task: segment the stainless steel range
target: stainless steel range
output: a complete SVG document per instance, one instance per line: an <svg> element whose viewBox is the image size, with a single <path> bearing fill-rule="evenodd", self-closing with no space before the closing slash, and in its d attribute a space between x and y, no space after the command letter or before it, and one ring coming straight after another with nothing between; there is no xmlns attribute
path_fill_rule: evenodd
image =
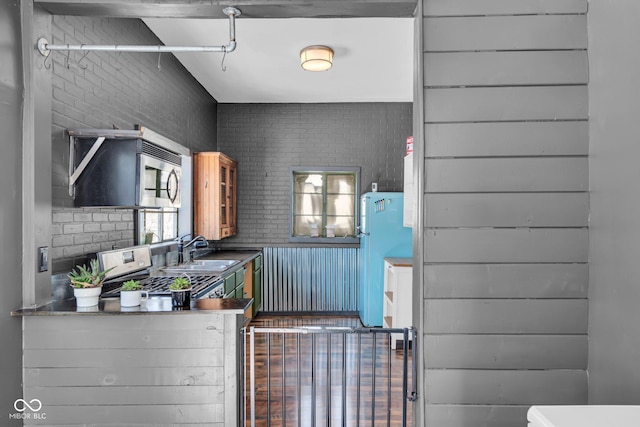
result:
<svg viewBox="0 0 640 427"><path fill-rule="evenodd" d="M151 263L151 251L148 245L139 246L102 252L97 255L103 269L111 268L103 285L103 292L101 297L115 297L119 296L121 286L125 281L133 279L139 280L145 290L151 295L170 295L169 286L178 275L150 275ZM180 277L187 277L192 286L191 299L208 298L222 298L224 294L223 281L216 275L200 275L181 273Z"/></svg>

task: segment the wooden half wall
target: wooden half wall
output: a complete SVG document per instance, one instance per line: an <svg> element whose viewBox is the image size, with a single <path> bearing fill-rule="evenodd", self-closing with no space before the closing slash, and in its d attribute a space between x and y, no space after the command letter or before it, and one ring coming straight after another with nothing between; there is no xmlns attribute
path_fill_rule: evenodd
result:
<svg viewBox="0 0 640 427"><path fill-rule="evenodd" d="M424 163L424 295L423 342L425 425L441 427L500 427L527 426L526 411L533 404L587 404L587 377L588 197L587 0L423 0Z"/></svg>

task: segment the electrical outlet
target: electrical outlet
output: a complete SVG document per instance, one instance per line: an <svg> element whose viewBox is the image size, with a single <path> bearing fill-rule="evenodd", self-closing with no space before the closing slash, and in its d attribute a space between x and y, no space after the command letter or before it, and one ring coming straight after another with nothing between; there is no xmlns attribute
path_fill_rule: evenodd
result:
<svg viewBox="0 0 640 427"><path fill-rule="evenodd" d="M44 246L46 247L39 247L38 250L38 266L39 272L43 272L48 271L48 247Z"/></svg>

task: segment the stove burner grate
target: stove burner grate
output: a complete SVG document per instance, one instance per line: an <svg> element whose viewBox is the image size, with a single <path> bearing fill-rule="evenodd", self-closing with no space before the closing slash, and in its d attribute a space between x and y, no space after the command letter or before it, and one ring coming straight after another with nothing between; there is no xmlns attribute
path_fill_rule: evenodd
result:
<svg viewBox="0 0 640 427"><path fill-rule="evenodd" d="M143 286L143 290L147 291L150 295L170 295L169 286L177 276L153 276L140 279L140 282ZM187 276L192 286L192 298L197 298L215 284L218 278L214 276ZM113 283L102 285L106 291L102 293L101 297L110 297L119 296L121 287L125 280L121 280ZM186 277L184 275L180 277Z"/></svg>

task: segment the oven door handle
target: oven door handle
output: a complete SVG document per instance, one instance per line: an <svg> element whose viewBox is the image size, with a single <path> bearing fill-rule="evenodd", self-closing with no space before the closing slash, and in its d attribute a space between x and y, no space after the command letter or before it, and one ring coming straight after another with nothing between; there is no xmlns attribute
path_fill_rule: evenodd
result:
<svg viewBox="0 0 640 427"><path fill-rule="evenodd" d="M177 199L179 185L177 173L176 173L175 169L172 169L168 176L167 181L166 189L167 195L171 203L175 203L176 197ZM173 181L176 185L171 185Z"/></svg>

